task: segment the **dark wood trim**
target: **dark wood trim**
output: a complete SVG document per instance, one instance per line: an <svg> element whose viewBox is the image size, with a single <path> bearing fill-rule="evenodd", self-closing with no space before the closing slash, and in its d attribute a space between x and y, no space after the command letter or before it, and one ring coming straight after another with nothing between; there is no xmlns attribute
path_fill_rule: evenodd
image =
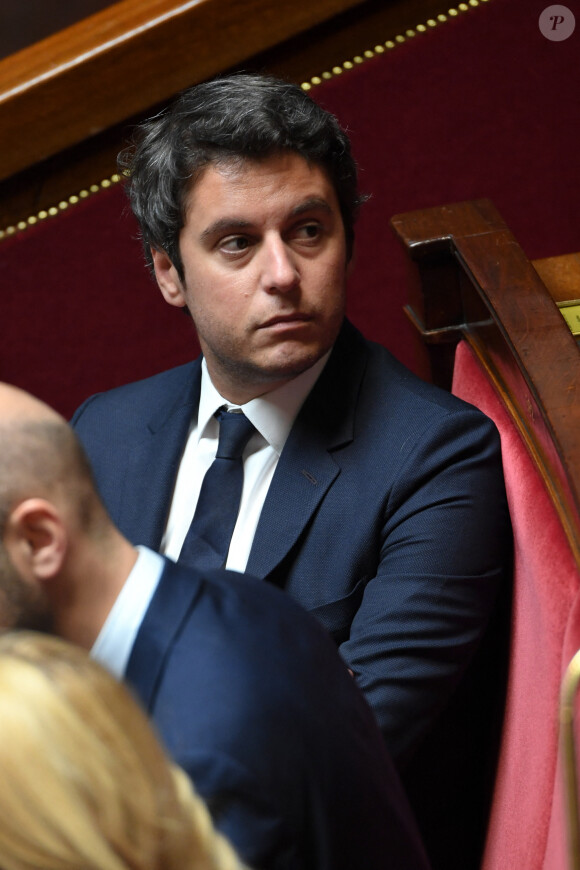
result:
<svg viewBox="0 0 580 870"><path fill-rule="evenodd" d="M114 174L116 157L131 125L161 108L179 90L213 74L239 68L268 71L300 83L340 65L432 18L447 8L443 0L324 0L314 4L304 0L207 0L185 3L174 0L125 0L0 62L0 125L5 137L0 153L0 229L5 229Z"/></svg>
<svg viewBox="0 0 580 870"><path fill-rule="evenodd" d="M361 0L318 0L314 3L276 0L191 0L182 3L175 0L124 0L0 62L0 126L7 141L19 146L0 150L0 178L5 178L165 99L186 86L236 64L361 3Z"/></svg>
<svg viewBox="0 0 580 870"><path fill-rule="evenodd" d="M577 557L580 553L580 351L553 298L493 205L486 200L461 203L395 216L391 224L417 268L410 311L431 350L435 380L449 389L453 354L456 343L462 336L471 344L518 428L552 496Z"/></svg>

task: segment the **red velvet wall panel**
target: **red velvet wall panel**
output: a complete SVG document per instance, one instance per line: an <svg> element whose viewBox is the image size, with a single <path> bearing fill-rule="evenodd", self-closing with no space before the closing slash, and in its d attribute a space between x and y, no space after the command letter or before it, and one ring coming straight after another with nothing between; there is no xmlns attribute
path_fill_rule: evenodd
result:
<svg viewBox="0 0 580 870"><path fill-rule="evenodd" d="M432 205L479 197L492 198L530 258L577 250L580 220L579 99L580 13L576 32L565 42L550 42L539 31L538 18L547 0L489 0L311 90L313 97L335 112L351 134L365 192L373 194L360 216L355 269L351 279L349 315L369 336L388 345L401 360L422 374L428 373L422 349L401 309L406 300L406 260L388 226L390 215ZM0 243L0 377L28 388L67 414L89 393L148 374L189 358L196 348L189 322L181 313L165 307L145 271L131 219L124 213L120 189L101 192L56 218Z"/></svg>
<svg viewBox="0 0 580 870"><path fill-rule="evenodd" d="M127 211L123 192L119 186L96 194L55 218L0 243L1 320L0 325L0 377L34 392L67 416L89 394L150 374L191 358L198 348L191 322L183 313L166 305L145 267L134 219Z"/></svg>

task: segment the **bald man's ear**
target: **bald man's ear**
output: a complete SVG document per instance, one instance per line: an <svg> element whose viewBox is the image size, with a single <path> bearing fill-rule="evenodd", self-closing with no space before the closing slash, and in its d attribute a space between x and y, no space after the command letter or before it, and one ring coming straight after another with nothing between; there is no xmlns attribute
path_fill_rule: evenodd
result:
<svg viewBox="0 0 580 870"><path fill-rule="evenodd" d="M62 568L68 550L68 537L65 525L58 509L50 502L41 498L29 498L19 503L10 514L5 528L4 545L14 566L22 577L44 583L57 577Z"/></svg>
<svg viewBox="0 0 580 870"><path fill-rule="evenodd" d="M168 255L162 250L157 250L151 247L151 254L153 261L155 275L159 287L164 298L167 303L175 307L185 307L186 301L181 280L176 269Z"/></svg>

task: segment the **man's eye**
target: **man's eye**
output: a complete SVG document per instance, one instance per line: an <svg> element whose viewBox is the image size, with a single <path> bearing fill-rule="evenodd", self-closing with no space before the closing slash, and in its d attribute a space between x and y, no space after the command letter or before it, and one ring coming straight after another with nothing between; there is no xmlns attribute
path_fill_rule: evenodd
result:
<svg viewBox="0 0 580 870"><path fill-rule="evenodd" d="M220 249L229 253L239 253L245 251L249 246L249 240L243 236L235 236L223 240L219 245Z"/></svg>
<svg viewBox="0 0 580 870"><path fill-rule="evenodd" d="M319 224L315 223L312 223L303 225L297 229L297 237L305 239L313 239L317 238L320 234L320 228Z"/></svg>

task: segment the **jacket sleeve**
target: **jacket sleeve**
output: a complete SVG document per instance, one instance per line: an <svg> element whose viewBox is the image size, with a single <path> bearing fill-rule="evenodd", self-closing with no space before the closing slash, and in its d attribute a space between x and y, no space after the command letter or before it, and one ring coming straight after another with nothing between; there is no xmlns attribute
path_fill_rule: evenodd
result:
<svg viewBox="0 0 580 870"><path fill-rule="evenodd" d="M235 759L212 748L209 752L198 746L197 750L187 749L184 753L176 752L177 760L195 785L196 790L206 802L216 828L228 839L243 862L254 870L300 870L303 859L297 853L296 845L288 830L282 813L249 771Z"/></svg>
<svg viewBox="0 0 580 870"><path fill-rule="evenodd" d="M375 713L392 755L399 760L412 750L446 704L481 642L510 561L511 531L504 485L498 432L492 422L467 405L426 424L401 462L376 536L380 537L380 557L375 575L367 583L349 635L339 649Z"/></svg>

